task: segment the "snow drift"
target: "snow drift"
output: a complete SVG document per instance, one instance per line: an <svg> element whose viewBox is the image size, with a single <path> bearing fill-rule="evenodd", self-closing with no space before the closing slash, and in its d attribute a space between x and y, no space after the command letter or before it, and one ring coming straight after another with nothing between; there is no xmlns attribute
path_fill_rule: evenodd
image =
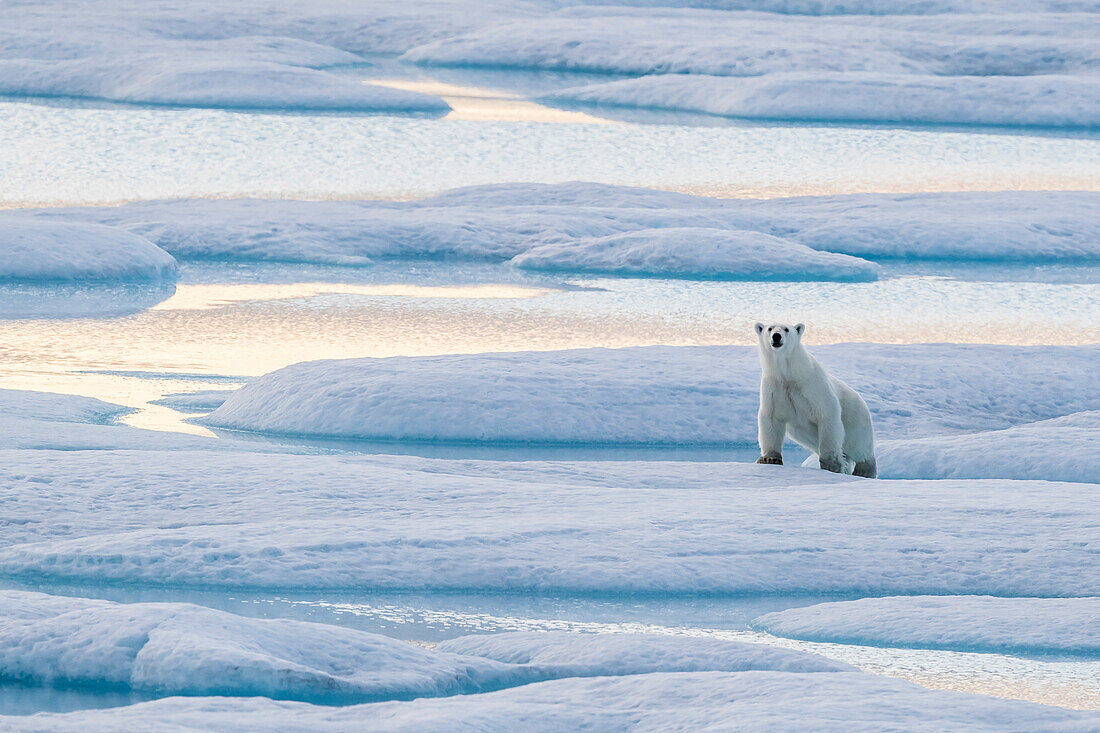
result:
<svg viewBox="0 0 1100 733"><path fill-rule="evenodd" d="M168 695L259 695L288 699L371 700L470 693L523 680L524 670L484 659L431 651L387 637L331 625L287 620L252 619L184 603L148 603L126 604L15 591L0 591L0 677L42 684L91 685L137 689Z"/></svg>
<svg viewBox="0 0 1100 733"><path fill-rule="evenodd" d="M509 184L467 188L412 202L353 201L333 202L246 200L195 200L139 202L122 206L36 210L34 219L93 223L119 228L146 238L180 259L259 260L360 266L383 258L435 258L505 262L513 259L520 266L594 267L605 271L686 277L695 274L724 273L744 279L771 278L783 257L794 257L812 278L868 279L873 267L865 262L810 253L797 247L870 259L953 260L1044 263L1100 261L1100 225L1093 213L1100 205L1100 194L1092 192L1003 192L997 193L871 194L756 200L723 200L641 189L579 183L557 185ZM683 228L720 231L687 236ZM0 212L0 225L15 215Z"/></svg>
<svg viewBox="0 0 1100 733"><path fill-rule="evenodd" d="M662 75L563 89L544 97L546 101L689 111L736 118L809 120L837 122L897 122L915 124L962 124L1100 128L1100 87L1092 76L1043 75L1039 76L944 76L868 73L799 73L744 77Z"/></svg>
<svg viewBox="0 0 1100 733"><path fill-rule="evenodd" d="M642 347L567 351L318 361L293 365L261 377L231 394L205 421L218 427L283 434L386 440L620 444L755 445L760 369L756 347ZM877 435L882 438L912 438L1005 428L1087 409L1100 409L1100 398L1094 366L1100 350L1090 347L1034 347L854 344L811 346L810 351L831 371L863 395L872 412ZM891 462L880 460L882 474L890 476Z"/></svg>
<svg viewBox="0 0 1100 733"><path fill-rule="evenodd" d="M898 478L1025 478L1100 483L1100 412L1089 411L1012 427L1007 429L949 436L936 436L880 443L876 451L881 465L889 466L889 475Z"/></svg>
<svg viewBox="0 0 1100 733"><path fill-rule="evenodd" d="M328 707L263 699L175 698L104 710L1 718L2 726L15 732L53 733L94 729L134 729L155 726L204 730L239 731L288 728L316 731L339 731L368 728L382 733L401 731L507 730L548 731L595 729L612 733L648 731L671 732L726 728L735 720L739 729L750 733L802 729L834 733L871 733L884 730L965 730L977 733L1031 733L1036 730L1082 732L1100 727L1100 714L977 695L931 690L905 682L857 672L818 674L775 672L705 672L556 680L486 694L340 707Z"/></svg>
<svg viewBox="0 0 1100 733"><path fill-rule="evenodd" d="M986 596L917 596L878 598L821 604L767 614L753 621L754 627L779 636L806 640L878 646L909 647L1018 654L1066 654L1092 656L1100 655L1100 598L998 598Z"/></svg>
<svg viewBox="0 0 1100 733"><path fill-rule="evenodd" d="M565 632L511 632L465 636L441 642L436 648L441 651L489 658L503 663L528 665L551 677L581 677L674 672L771 670L802 673L853 671L853 667L815 655L755 644L713 639L637 634L581 634Z"/></svg>
<svg viewBox="0 0 1100 733"><path fill-rule="evenodd" d="M165 587L288 589L452 590L519 593L820 594L974 594L1042 596L1100 595L1094 550L1084 541L1100 519L1092 485L1038 481L871 481L799 468L730 463L453 461L377 456L259 454L224 450L0 451L0 498L7 519L0 527L0 565L5 576L30 582L113 583Z"/></svg>
<svg viewBox="0 0 1100 733"><path fill-rule="evenodd" d="M868 281L877 279L877 266L865 260L844 255L816 251L797 243L760 232L673 227L537 245L512 259L512 264L528 269L604 272L619 274L638 274L670 277L799 281Z"/></svg>
<svg viewBox="0 0 1100 733"><path fill-rule="evenodd" d="M150 280L175 279L178 265L173 257L146 239L122 229L94 224L61 222L16 215L0 219L0 281Z"/></svg>

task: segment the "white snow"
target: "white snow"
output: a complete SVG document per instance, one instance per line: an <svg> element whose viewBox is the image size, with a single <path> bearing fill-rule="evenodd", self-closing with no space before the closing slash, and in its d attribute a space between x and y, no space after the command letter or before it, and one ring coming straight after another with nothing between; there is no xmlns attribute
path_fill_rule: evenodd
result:
<svg viewBox="0 0 1100 733"><path fill-rule="evenodd" d="M832 672L853 671L852 667L815 655L762 645L715 639L638 634L581 634L566 632L510 632L464 636L442 642L435 649L457 654L484 657L511 664L530 665L544 674L559 677L580 677L675 672L770 670L788 672Z"/></svg>
<svg viewBox="0 0 1100 733"><path fill-rule="evenodd" d="M4 575L30 581L216 588L475 590L489 592L732 594L792 593L1056 595L1100 595L1100 576L1088 538L1100 519L1092 485L1038 481L867 481L808 469L737 464L636 462L574 463L448 461L410 458L203 451L24 450L0 452L0 565Z"/></svg>
<svg viewBox="0 0 1100 733"><path fill-rule="evenodd" d="M979 15L943 13L938 15L878 17L833 15L799 16L672 7L628 8L612 6L575 7L533 18L501 22L410 49L402 58L424 64L496 66L633 74L669 73L679 75L758 76L789 72L862 72L989 76L1018 76L1055 73L1093 74L1100 66L1100 55L1092 41L1100 25L1095 5L1087 13L995 12Z"/></svg>
<svg viewBox="0 0 1100 733"><path fill-rule="evenodd" d="M122 229L95 224L52 221L26 216L14 215L0 219L0 281L153 280L175 279L178 264L173 257L146 239Z"/></svg>
<svg viewBox="0 0 1100 733"><path fill-rule="evenodd" d="M805 673L850 671L854 668L812 654L738 642L639 635L516 634L460 639L431 650L381 635L332 625L281 619L250 618L186 603L126 603L6 590L0 593L0 678L58 686L80 685L138 690L161 695L262 695L275 698L348 703L475 693L559 677L645 674L651 672L773 670ZM464 646L473 651L456 653L447 650Z"/></svg>
<svg viewBox="0 0 1100 733"><path fill-rule="evenodd" d="M855 672L825 674L756 671L656 674L557 680L483 694L339 707L318 706L256 698L175 698L104 710L0 718L0 723L8 730L46 732L129 729L248 731L259 730L485 731L490 730L560 731L586 729L613 732L719 730L735 725L741 731L808 730L843 733L875 733L885 730L923 731L964 730L979 733L1032 733L1036 731L1088 733L1100 726L1100 714L961 693L930 690L902 681Z"/></svg>
<svg viewBox="0 0 1100 733"><path fill-rule="evenodd" d="M754 627L779 636L807 640L879 646L932 648L1017 654L1049 654L1100 655L1100 597L1072 598L1001 598L986 596L911 596L904 597L870 598L790 609L764 615L753 622Z"/></svg>
<svg viewBox="0 0 1100 733"><path fill-rule="evenodd" d="M1094 76L1046 75L1020 76L941 76L912 74L791 72L752 77L659 75L558 90L544 98L549 101L689 111L736 118L809 120L839 122L880 122L964 124L1091 128L1100 126L1100 88Z"/></svg>
<svg viewBox="0 0 1100 733"><path fill-rule="evenodd" d="M973 8L985 14L941 13L918 16L845 16L846 7L809 16L729 11L731 4L717 4L716 10L676 7L574 7L536 17L500 22L410 49L402 58L430 65L513 67L662 76L603 84L551 94L547 99L687 110L742 117L859 121L1067 126L1100 125L1100 100L1094 84L1100 61L1095 41L1100 21L1096 6L1063 6L1057 10L1087 10L1092 12L1019 12L1023 7ZM810 10L796 5L779 8L766 4L752 9Z"/></svg>
<svg viewBox="0 0 1100 733"><path fill-rule="evenodd" d="M293 365L256 379L229 396L206 420L214 426L270 433L383 440L635 444L755 444L760 370L756 347L657 347L317 361ZM1100 350L1090 347L840 344L815 347L810 323L807 347L831 372L855 388L868 402L879 438L906 439L1004 428L1100 407L1100 391L1095 366ZM891 463L880 461L882 475L891 476ZM908 471L903 461L896 470Z"/></svg>
<svg viewBox="0 0 1100 733"><path fill-rule="evenodd" d="M644 230L601 237L552 242L536 246L512 259L513 264L526 269L585 271L701 278L738 278L794 281L809 280L868 281L877 279L878 266L868 261L844 255L816 251L798 243L754 231L670 227L663 229Z"/></svg>
<svg viewBox="0 0 1100 733"><path fill-rule="evenodd" d="M949 436L937 436L879 443L877 453L880 465L888 466L891 478L1025 478L1100 483L1100 411L1087 411L999 430Z"/></svg>
<svg viewBox="0 0 1100 733"><path fill-rule="evenodd" d="M257 695L294 699L360 701L470 693L522 682L535 677L528 671L482 658L432 651L384 636L336 626L281 619L252 619L185 603L142 603L126 604L17 591L0 591L0 677L42 684L120 687L171 695Z"/></svg>
<svg viewBox="0 0 1100 733"><path fill-rule="evenodd" d="M360 83L359 78L331 67L370 64L371 53L402 53L405 61L430 65L485 66L671 75L670 86L695 84L694 75L733 77L807 74L828 85L830 74L840 74L832 89L847 83L847 118L1062 125L1095 124L1095 95L1088 86L1100 67L1095 39L1100 29L1100 14L1092 2L860 2L829 6L808 1L646 2L615 4L537 0L496 0L475 5L457 0L410 4L391 0L360 4L329 0L305 4L256 0L227 4L201 0L188 4L115 2L94 5L56 0L12 5L0 12L0 94L78 97L142 103L211 107L385 111L446 111L440 98ZM895 77L896 96L923 91L914 104L880 107L885 94L872 75ZM659 93L663 106L696 108L700 101L680 100L671 88ZM1024 98L1048 111L1014 112ZM777 116L800 116L796 105L774 110ZM1065 76L1065 82L1035 82L1042 75ZM1042 84L1056 93L1039 98ZM913 114L918 106L936 114Z"/></svg>
<svg viewBox="0 0 1100 733"><path fill-rule="evenodd" d="M74 395L65 395L25 390L0 389L0 412L3 416L40 421L56 421L72 423L105 423L126 412L127 408L92 398Z"/></svg>
<svg viewBox="0 0 1100 733"><path fill-rule="evenodd" d="M834 279L838 272L866 277L870 264L820 256L790 248L800 244L815 250L867 258L951 259L1049 263L1100 260L1100 223L1093 213L1100 205L1100 194L1089 192L1029 192L854 195L755 200L723 200L641 189L579 183L554 185L508 184L459 189L431 198L411 202L349 201L192 200L140 202L122 206L39 210L32 213L41 220L97 223L137 233L181 259L262 260L357 265L384 258L446 258L503 262L515 258L518 264L592 262L601 269L627 273L639 271L638 257L644 252L646 274L732 271L740 278L770 277L778 264L759 260L759 272L738 255L750 242L767 243L767 252L781 252L773 237L789 242L787 251L814 277ZM688 249L678 232L660 231L686 228L720 230L713 237L727 243L710 253L698 242ZM627 232L633 236L620 240L603 239ZM0 225L13 214L0 213Z"/></svg>

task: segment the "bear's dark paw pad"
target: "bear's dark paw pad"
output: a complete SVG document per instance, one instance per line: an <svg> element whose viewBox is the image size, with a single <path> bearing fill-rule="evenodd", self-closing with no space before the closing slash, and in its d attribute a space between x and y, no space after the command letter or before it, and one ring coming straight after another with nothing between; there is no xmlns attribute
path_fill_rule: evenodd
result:
<svg viewBox="0 0 1100 733"><path fill-rule="evenodd" d="M843 473L843 469L841 461L838 459L831 459L821 458L819 464L821 469L826 471L838 473Z"/></svg>
<svg viewBox="0 0 1100 733"><path fill-rule="evenodd" d="M858 477L873 478L877 478L877 468L875 460L870 461L861 462L857 462L854 468L853 475Z"/></svg>
<svg viewBox="0 0 1100 733"><path fill-rule="evenodd" d="M756 460L756 464L779 465L783 465L783 461L781 457L773 455L766 456L762 456Z"/></svg>

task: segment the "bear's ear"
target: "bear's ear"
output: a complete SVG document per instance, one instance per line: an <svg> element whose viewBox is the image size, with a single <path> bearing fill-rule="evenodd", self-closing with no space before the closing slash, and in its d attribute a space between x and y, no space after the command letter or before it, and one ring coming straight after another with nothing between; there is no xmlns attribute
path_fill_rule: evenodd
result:
<svg viewBox="0 0 1100 733"><path fill-rule="evenodd" d="M796 332L801 336L803 333L805 329L805 325L803 323L799 323L794 326Z"/></svg>
<svg viewBox="0 0 1100 733"><path fill-rule="evenodd" d="M758 321L755 325L755 330L758 335L761 334L764 328L764 324L759 322Z"/></svg>

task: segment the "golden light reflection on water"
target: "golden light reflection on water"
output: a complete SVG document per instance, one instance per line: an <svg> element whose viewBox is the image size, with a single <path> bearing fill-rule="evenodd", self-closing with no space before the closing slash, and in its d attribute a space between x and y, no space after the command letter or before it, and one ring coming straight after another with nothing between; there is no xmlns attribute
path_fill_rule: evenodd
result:
<svg viewBox="0 0 1100 733"><path fill-rule="evenodd" d="M754 320L806 321L809 345L849 341L888 343L956 342L961 343L1040 344L1051 343L1050 317L1055 311L1075 328L1057 332L1057 343L1068 345L1100 342L1100 284L956 281L937 277L904 277L869 283L732 283L599 279L572 282L592 289L568 290L497 283L445 286L332 283L180 285L175 294L153 308L126 317L6 321L0 332L0 387L87 395L138 409L126 422L144 427L204 433L203 429L182 423L177 412L147 403L168 393L225 388L225 384L170 378L173 373L251 377L306 360L651 345L752 344ZM161 372L159 380L91 372Z"/></svg>
<svg viewBox="0 0 1100 733"><path fill-rule="evenodd" d="M152 310L207 310L249 301L271 301L314 297L324 295L354 295L388 297L466 299L510 299L539 297L555 291L548 288L501 284L488 284L457 286L432 286L405 284L389 284L369 285L318 282L314 283L274 284L259 283L237 284L229 286L217 284L178 285L173 296L153 307Z"/></svg>
<svg viewBox="0 0 1100 733"><path fill-rule="evenodd" d="M536 122L615 125L626 123L590 115L582 112L558 109L542 105L503 90L452 84L436 81L408 80L403 79L383 80L371 79L368 84L433 95L443 98L452 109L443 119L492 122Z"/></svg>

